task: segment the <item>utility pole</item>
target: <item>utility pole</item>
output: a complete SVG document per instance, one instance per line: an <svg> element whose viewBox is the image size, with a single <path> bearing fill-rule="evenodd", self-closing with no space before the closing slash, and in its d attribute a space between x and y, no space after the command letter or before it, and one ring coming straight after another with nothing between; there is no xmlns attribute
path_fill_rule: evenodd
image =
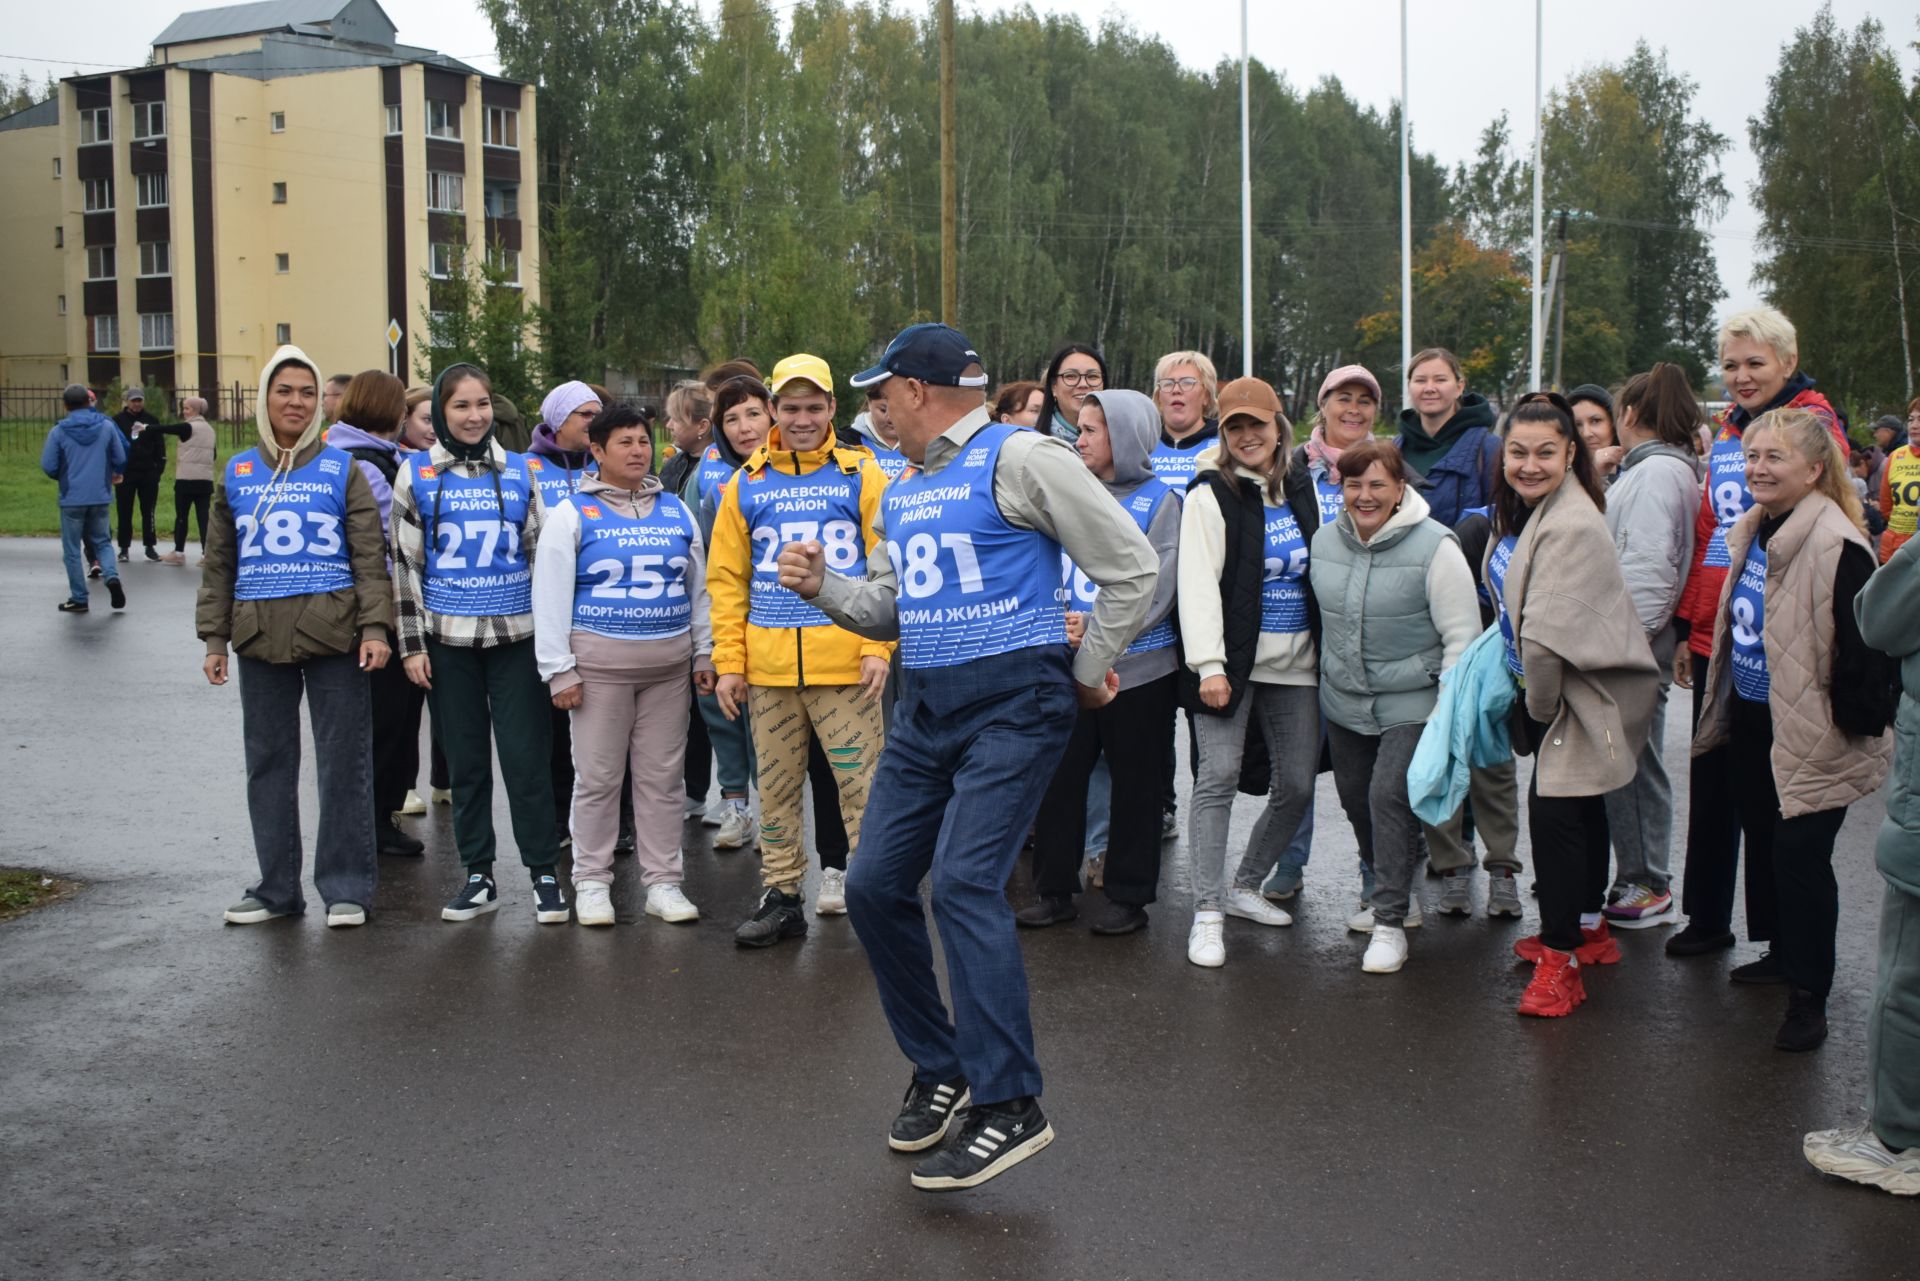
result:
<svg viewBox="0 0 1920 1281"><path fill-rule="evenodd" d="M1410 364L1413 351L1413 320L1411 254L1410 136L1408 54L1408 0L1401 0L1400 10L1401 24L1400 184L1401 188L1401 389L1400 404L1404 409L1409 403Z"/></svg>
<svg viewBox="0 0 1920 1281"><path fill-rule="evenodd" d="M1242 268L1242 314L1243 376L1253 377L1253 277L1252 254L1252 194L1250 168L1250 111L1249 78L1248 0L1241 0L1241 126Z"/></svg>
<svg viewBox="0 0 1920 1281"><path fill-rule="evenodd" d="M1562 373L1563 365L1566 288L1567 211L1563 210L1557 214L1557 229L1558 245L1554 261L1555 285L1548 290L1555 307L1554 359L1552 389L1560 392L1564 387Z"/></svg>
<svg viewBox="0 0 1920 1281"><path fill-rule="evenodd" d="M954 0L939 0L940 86L941 208L941 312L943 323L957 326L958 260L957 239L957 171L955 131L955 95L954 78L955 34Z"/></svg>
<svg viewBox="0 0 1920 1281"><path fill-rule="evenodd" d="M1532 302L1528 391L1541 386L1543 334L1542 262L1543 244L1543 172L1544 0L1536 0L1536 87L1534 107L1535 138L1533 162L1532 251Z"/></svg>

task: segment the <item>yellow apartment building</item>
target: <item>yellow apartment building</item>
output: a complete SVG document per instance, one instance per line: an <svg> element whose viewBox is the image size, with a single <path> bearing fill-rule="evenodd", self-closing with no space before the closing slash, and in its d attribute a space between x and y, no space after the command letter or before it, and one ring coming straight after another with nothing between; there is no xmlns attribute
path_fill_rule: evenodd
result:
<svg viewBox="0 0 1920 1281"><path fill-rule="evenodd" d="M155 39L150 66L66 79L57 97L0 120L0 273L9 303L0 310L0 388L121 381L209 395L256 387L265 360L280 343L297 342L329 373L388 367L409 381L422 314L438 310L435 284L460 258L493 257L533 302L539 301L535 90L426 49L396 44L394 26L375 0L267 0L181 14Z"/></svg>

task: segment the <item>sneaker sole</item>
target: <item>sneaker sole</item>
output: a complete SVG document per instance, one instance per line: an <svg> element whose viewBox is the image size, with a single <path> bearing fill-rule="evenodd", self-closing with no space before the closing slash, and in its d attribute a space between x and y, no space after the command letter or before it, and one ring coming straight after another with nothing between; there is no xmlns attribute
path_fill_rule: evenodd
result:
<svg viewBox="0 0 1920 1281"><path fill-rule="evenodd" d="M229 911L223 913L224 923L236 925L253 925L292 914L263 909L258 911L240 913Z"/></svg>
<svg viewBox="0 0 1920 1281"><path fill-rule="evenodd" d="M814 910L816 917L839 916L846 915L847 909L844 900L834 901L824 901L816 900Z"/></svg>
<svg viewBox="0 0 1920 1281"><path fill-rule="evenodd" d="M1293 920L1290 914L1280 913L1285 919L1276 920L1227 905L1222 911L1225 916L1246 920L1273 928L1283 928L1293 925Z"/></svg>
<svg viewBox="0 0 1920 1281"><path fill-rule="evenodd" d="M1876 1187L1896 1196L1920 1196L1920 1173L1889 1168L1849 1154L1812 1147L1803 1147L1803 1153L1810 1164L1822 1173L1857 1183Z"/></svg>
<svg viewBox="0 0 1920 1281"><path fill-rule="evenodd" d="M766 949L788 939L806 937L808 931L804 928L792 931L784 930L767 939L744 939L736 935L736 946L753 949Z"/></svg>
<svg viewBox="0 0 1920 1281"><path fill-rule="evenodd" d="M1223 968L1225 963L1224 956L1216 960L1208 959L1198 959L1190 951L1187 958L1190 963L1203 968Z"/></svg>
<svg viewBox="0 0 1920 1281"><path fill-rule="evenodd" d="M557 911L544 911L536 910L535 914L537 923L542 924L561 924L568 923L572 918L571 908L563 908Z"/></svg>
<svg viewBox="0 0 1920 1281"><path fill-rule="evenodd" d="M585 927L611 927L617 923L617 914L611 912L603 917L598 916L590 917L579 915L576 910L575 919L578 925Z"/></svg>
<svg viewBox="0 0 1920 1281"><path fill-rule="evenodd" d="M450 906L442 908L441 918L446 921L459 922L473 919L481 915L491 913L499 908L499 899L487 903L464 909L457 909Z"/></svg>
<svg viewBox="0 0 1920 1281"><path fill-rule="evenodd" d="M888 1145L891 1150L904 1153L920 1152L936 1146L945 1139L951 1129L954 1119L970 1105L970 1088L964 1091L950 1108L945 1121L937 1132L917 1141L907 1141L888 1136Z"/></svg>
<svg viewBox="0 0 1920 1281"><path fill-rule="evenodd" d="M698 908L693 908L687 911L676 910L672 911L660 910L649 904L644 909L646 915L654 916L668 923L679 923L696 922L699 918Z"/></svg>
<svg viewBox="0 0 1920 1281"><path fill-rule="evenodd" d="M910 1175L912 1185L918 1189L932 1191L960 1190L978 1186L1000 1175L1049 1146L1054 1141L1055 1133L1049 1122L1036 1134L1004 1153L977 1173L962 1179Z"/></svg>
<svg viewBox="0 0 1920 1281"><path fill-rule="evenodd" d="M1657 914L1635 918L1616 917L1603 913L1612 929L1619 930L1638 930L1678 924L1679 916L1677 911L1670 909Z"/></svg>
<svg viewBox="0 0 1920 1281"><path fill-rule="evenodd" d="M1449 905L1444 903L1436 909L1439 915L1466 918L1471 918L1473 911L1471 903L1463 905Z"/></svg>
<svg viewBox="0 0 1920 1281"><path fill-rule="evenodd" d="M337 915L329 913L326 919L326 925L330 928L342 928L363 926L367 919L366 915L364 911L353 915Z"/></svg>
<svg viewBox="0 0 1920 1281"><path fill-rule="evenodd" d="M728 842L716 839L712 844L712 848L716 850L725 850L729 851L750 848L753 843L750 838L738 841Z"/></svg>
<svg viewBox="0 0 1920 1281"><path fill-rule="evenodd" d="M1396 973L1403 968L1406 958L1398 958L1390 966L1379 966L1368 964L1363 960L1362 969L1364 973L1375 974L1387 974Z"/></svg>
<svg viewBox="0 0 1920 1281"><path fill-rule="evenodd" d="M1502 907L1489 906L1487 913L1488 919L1521 919L1524 915L1524 909L1518 905L1513 905Z"/></svg>

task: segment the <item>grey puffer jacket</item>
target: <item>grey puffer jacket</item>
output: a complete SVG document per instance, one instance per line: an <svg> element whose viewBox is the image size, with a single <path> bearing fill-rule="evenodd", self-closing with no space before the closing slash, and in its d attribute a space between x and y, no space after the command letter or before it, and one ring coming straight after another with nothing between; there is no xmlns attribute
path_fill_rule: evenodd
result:
<svg viewBox="0 0 1920 1281"><path fill-rule="evenodd" d="M1694 549L1695 525L1700 499L1700 478L1693 454L1659 441L1648 441L1628 450L1606 495L1606 523L1620 557L1621 570L1635 611L1663 674L1670 671L1678 638L1672 620L1685 584Z"/></svg>
<svg viewBox="0 0 1920 1281"><path fill-rule="evenodd" d="M1901 660L1901 693L1894 723L1895 756L1887 815L1877 840L1876 857L1880 872L1889 883L1906 894L1920 897L1920 538L1908 541L1876 572L1854 601L1855 615L1865 643Z"/></svg>

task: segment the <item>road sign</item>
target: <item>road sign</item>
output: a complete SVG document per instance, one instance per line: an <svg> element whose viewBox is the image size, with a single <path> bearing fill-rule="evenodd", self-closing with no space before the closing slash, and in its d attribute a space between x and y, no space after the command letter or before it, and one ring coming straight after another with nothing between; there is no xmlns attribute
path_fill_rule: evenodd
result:
<svg viewBox="0 0 1920 1281"><path fill-rule="evenodd" d="M397 348L402 338L402 330L398 320L391 320L386 330L386 338L390 348Z"/></svg>

